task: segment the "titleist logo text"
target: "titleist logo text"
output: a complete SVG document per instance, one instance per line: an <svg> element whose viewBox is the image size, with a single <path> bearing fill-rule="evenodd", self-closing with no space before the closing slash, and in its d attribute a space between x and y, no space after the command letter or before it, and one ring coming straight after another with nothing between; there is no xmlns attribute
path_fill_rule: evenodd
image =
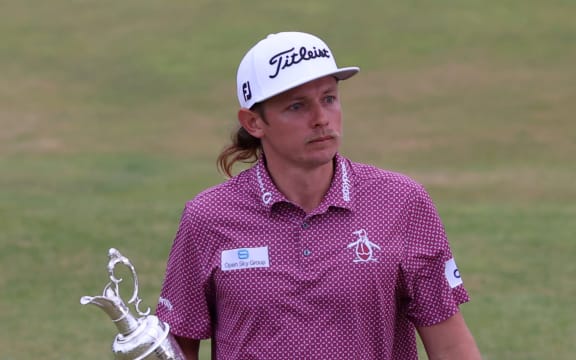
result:
<svg viewBox="0 0 576 360"><path fill-rule="evenodd" d="M279 53L271 57L268 64L275 66L275 70L274 74L270 75L269 74L269 78L274 78L278 75L280 71L286 68L299 63L302 61L307 61L312 60L318 58L330 58L330 53L328 49L318 49L314 47L310 50L303 46L296 52L294 47L285 51Z"/></svg>

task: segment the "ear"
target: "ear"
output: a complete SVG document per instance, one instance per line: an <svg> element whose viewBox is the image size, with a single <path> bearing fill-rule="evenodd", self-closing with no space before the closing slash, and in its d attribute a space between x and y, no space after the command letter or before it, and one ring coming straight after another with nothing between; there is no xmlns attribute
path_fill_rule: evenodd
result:
<svg viewBox="0 0 576 360"><path fill-rule="evenodd" d="M263 128L265 125L262 119L258 113L250 110L246 108L241 108L238 112L238 120L241 126L251 135L256 138L262 138L264 134Z"/></svg>

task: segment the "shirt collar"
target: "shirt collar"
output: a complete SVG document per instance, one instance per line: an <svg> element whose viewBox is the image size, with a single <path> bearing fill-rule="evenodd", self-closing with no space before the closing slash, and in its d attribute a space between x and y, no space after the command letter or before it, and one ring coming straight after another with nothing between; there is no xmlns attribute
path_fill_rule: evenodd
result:
<svg viewBox="0 0 576 360"><path fill-rule="evenodd" d="M353 186L351 164L349 160L338 154L334 157L335 169L331 184L318 210L322 212L326 211L329 206L338 207L352 210L353 191Z"/></svg>
<svg viewBox="0 0 576 360"><path fill-rule="evenodd" d="M277 188L270 176L266 167L264 155L263 154L252 168L255 181L253 182L258 194L258 201L261 205L270 210L275 203L282 202L287 202L288 200Z"/></svg>
<svg viewBox="0 0 576 360"><path fill-rule="evenodd" d="M353 188L351 165L349 160L338 154L334 157L335 171L329 188L321 203L315 212L324 212L331 206L352 210ZM262 206L269 210L277 203L282 202L290 202L278 189L272 180L266 167L264 155L262 155L251 169L253 173L253 188L256 190L258 201Z"/></svg>

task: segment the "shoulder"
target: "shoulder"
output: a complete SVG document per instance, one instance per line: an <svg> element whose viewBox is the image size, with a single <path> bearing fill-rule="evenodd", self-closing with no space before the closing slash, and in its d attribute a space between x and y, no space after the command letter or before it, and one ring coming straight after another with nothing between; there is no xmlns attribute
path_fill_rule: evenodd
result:
<svg viewBox="0 0 576 360"><path fill-rule="evenodd" d="M246 185L248 181L248 169L235 176L219 184L207 188L199 193L193 198L185 203L185 212L200 218L210 215L212 218L215 213L229 212L233 205L248 201L251 195Z"/></svg>
<svg viewBox="0 0 576 360"><path fill-rule="evenodd" d="M397 192L399 191L408 195L408 194L417 197L427 193L423 185L411 177L405 174L391 170L383 169L373 165L355 162L347 160L348 164L349 164L354 181L359 188L388 188Z"/></svg>

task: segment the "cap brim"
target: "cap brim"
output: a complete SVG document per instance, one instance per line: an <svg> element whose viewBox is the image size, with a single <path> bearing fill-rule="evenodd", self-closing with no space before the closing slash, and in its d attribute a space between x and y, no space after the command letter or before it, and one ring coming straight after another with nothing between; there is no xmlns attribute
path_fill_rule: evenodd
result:
<svg viewBox="0 0 576 360"><path fill-rule="evenodd" d="M337 69L339 70L331 75L334 75L337 79L341 80L345 80L353 76L359 72L359 67L344 67L346 68Z"/></svg>
<svg viewBox="0 0 576 360"><path fill-rule="evenodd" d="M360 71L359 67L344 67L346 68L341 68L334 71L329 71L325 73L317 74L318 75L304 80L300 79L300 80L286 87L279 91L273 93L263 98L256 100L252 106L258 103L260 103L282 93L295 88L299 86L318 79L328 76L333 76L339 80L345 80L350 78L356 74Z"/></svg>

